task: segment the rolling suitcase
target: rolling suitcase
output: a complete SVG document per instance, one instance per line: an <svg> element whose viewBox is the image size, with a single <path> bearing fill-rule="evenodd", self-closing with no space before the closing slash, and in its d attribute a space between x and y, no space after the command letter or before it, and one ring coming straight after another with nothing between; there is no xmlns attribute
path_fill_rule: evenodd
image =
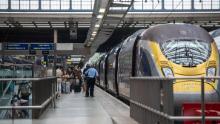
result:
<svg viewBox="0 0 220 124"><path fill-rule="evenodd" d="M75 79L74 92L81 92L81 84L79 79Z"/></svg>
<svg viewBox="0 0 220 124"><path fill-rule="evenodd" d="M74 92L81 92L81 86L79 85L75 85L74 88Z"/></svg>

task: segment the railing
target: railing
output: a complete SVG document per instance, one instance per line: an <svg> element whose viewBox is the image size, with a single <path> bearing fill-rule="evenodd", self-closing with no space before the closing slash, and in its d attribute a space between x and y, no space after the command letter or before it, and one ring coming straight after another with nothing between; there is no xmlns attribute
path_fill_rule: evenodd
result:
<svg viewBox="0 0 220 124"><path fill-rule="evenodd" d="M207 120L212 120L212 121L216 120L220 121L220 116L206 116L205 113L205 82L206 84L208 79L209 80L215 81L220 79L220 77L178 77L174 78L170 77L171 78L151 77L131 77L130 80L130 114L132 118L133 118L140 123L151 124L159 123L160 124L171 124L177 121L188 121L193 120L193 121L197 120L201 121L202 124L205 124ZM194 80L201 82L201 96L200 94L201 99L201 103L199 102L201 105L201 116L186 116L174 115L174 108L175 104L174 100L173 85L176 80L186 80L190 81Z"/></svg>
<svg viewBox="0 0 220 124"><path fill-rule="evenodd" d="M26 112L30 114L28 118L39 118L44 110L47 108L50 103L53 103L51 104L54 108L55 106L55 102L57 87L57 78L55 77L48 77L46 78L2 78L1 77L0 82L7 81L11 81L15 82L15 89L19 89L24 82L30 84L31 90L30 96L28 96L28 104L22 105L14 105L14 104L7 106L0 106L0 110L7 110L10 115L11 116L5 119L15 119L20 118L16 116L16 111L22 110L23 111L32 110L30 111ZM20 94L19 91L14 90L17 92L16 95L21 96ZM14 97L12 96L11 96L12 98Z"/></svg>

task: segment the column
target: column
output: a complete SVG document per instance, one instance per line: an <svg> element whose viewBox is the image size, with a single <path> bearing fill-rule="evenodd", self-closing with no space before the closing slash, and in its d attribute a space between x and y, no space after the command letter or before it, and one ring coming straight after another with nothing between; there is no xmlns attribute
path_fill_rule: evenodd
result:
<svg viewBox="0 0 220 124"><path fill-rule="evenodd" d="M58 42L58 30L56 29L54 29L54 43L55 47L54 50L55 48L54 53L53 67L53 76L56 76L56 63L57 57L56 50L56 46Z"/></svg>
<svg viewBox="0 0 220 124"><path fill-rule="evenodd" d="M58 33L57 29L54 29L54 38L53 36L54 40L55 45L58 41Z"/></svg>

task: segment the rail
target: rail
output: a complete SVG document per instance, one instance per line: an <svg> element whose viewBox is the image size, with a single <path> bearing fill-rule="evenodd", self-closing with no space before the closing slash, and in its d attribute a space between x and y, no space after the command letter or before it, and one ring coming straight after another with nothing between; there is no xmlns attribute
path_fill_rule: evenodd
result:
<svg viewBox="0 0 220 124"><path fill-rule="evenodd" d="M51 99L55 97L54 96L49 98L45 101L45 102L38 106L6 106L0 107L0 110L14 109L42 109L46 107L46 105L47 105L53 100Z"/></svg>
<svg viewBox="0 0 220 124"><path fill-rule="evenodd" d="M199 76L193 77L188 76L186 77L165 77L167 78L161 77L131 77L130 80L131 87L130 88L130 95L131 117L138 121L140 123L147 123L145 122L152 123L159 122L162 124L169 124L174 122L172 121L201 120L201 124L205 124L207 120L220 120L220 116L206 116L205 113L205 89L204 84L206 80L219 80L220 78L220 77L204 77ZM173 113L174 104L173 93L173 82L176 80L201 80L201 116L174 116ZM146 115L151 117L146 119L144 117ZM154 96L150 96L150 91L153 95ZM154 104L158 104L159 105L154 105ZM142 98L137 98L140 97Z"/></svg>

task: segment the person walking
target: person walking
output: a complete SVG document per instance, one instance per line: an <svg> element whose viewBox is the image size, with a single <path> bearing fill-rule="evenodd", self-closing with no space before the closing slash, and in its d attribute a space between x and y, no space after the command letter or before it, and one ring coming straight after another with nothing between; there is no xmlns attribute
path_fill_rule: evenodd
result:
<svg viewBox="0 0 220 124"><path fill-rule="evenodd" d="M85 72L89 69L88 63L86 66L82 71L82 79L84 80L82 86L83 88L83 92L86 92L87 86L87 81L88 83L87 78L87 76Z"/></svg>
<svg viewBox="0 0 220 124"><path fill-rule="evenodd" d="M96 79L96 77L98 77L99 76L97 70L94 68L90 66L92 65L88 64L87 65L88 68L85 72L87 82L86 80L87 84L86 89L86 92L85 97L92 96L90 97L94 97L94 87Z"/></svg>

